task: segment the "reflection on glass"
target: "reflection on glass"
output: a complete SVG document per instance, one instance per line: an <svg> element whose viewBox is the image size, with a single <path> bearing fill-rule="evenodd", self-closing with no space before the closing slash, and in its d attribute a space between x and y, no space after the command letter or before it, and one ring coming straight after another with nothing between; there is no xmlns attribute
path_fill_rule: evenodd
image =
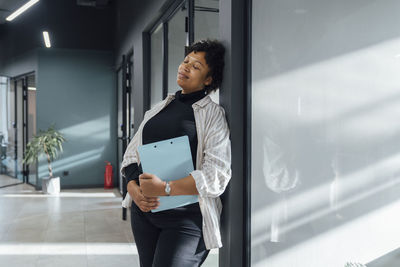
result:
<svg viewBox="0 0 400 267"><path fill-rule="evenodd" d="M151 35L151 74L150 91L150 104L152 108L157 102L161 101L163 97L162 82L162 72L163 64L162 51L163 47L162 43L163 39L163 28L161 23Z"/></svg>
<svg viewBox="0 0 400 267"><path fill-rule="evenodd" d="M395 236L400 235L400 147L399 134L400 130L399 57L400 33L397 26L400 22L397 1L366 1L362 2L336 1L305 1L299 2L275 0L271 1L253 0L252 5L252 137L251 256L252 266L283 267L287 266L328 267L342 267L351 262L373 266L378 262L388 262L387 266L397 266L400 242ZM369 25L368 34L364 32L365 25Z"/></svg>

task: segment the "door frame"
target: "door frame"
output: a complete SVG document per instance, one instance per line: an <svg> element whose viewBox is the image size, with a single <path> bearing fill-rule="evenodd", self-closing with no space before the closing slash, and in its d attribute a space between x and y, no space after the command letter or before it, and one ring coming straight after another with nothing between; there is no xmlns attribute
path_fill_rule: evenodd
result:
<svg viewBox="0 0 400 267"><path fill-rule="evenodd" d="M134 126L132 110L132 99L133 65L133 48L131 48L126 54L122 55L121 64L117 68L115 72L116 74L116 94L117 96L116 101L117 113L116 111L117 131L117 159L118 165L116 170L118 175L117 184L118 188L120 188L120 182L122 179L122 192L120 191L124 199L127 193L127 189L126 180L121 176L119 168L119 156L123 156L127 147L133 136L133 132ZM122 97L121 103L122 105L122 123L123 124L119 125L118 115L120 107L119 104L119 99ZM127 209L122 207L122 219L126 221L127 213ZM122 71L122 80L120 85L119 80L120 71ZM119 93L119 86L122 86L122 96ZM119 150L119 144L122 140L122 151ZM119 135L121 130L122 132L121 138Z"/></svg>
<svg viewBox="0 0 400 267"><path fill-rule="evenodd" d="M230 129L232 148L232 178L223 197L224 208L222 212L221 226L223 246L220 250L220 266L245 267L251 266L251 244L250 240L251 228L251 126L251 93L250 83L251 79L251 11L252 1L231 0L229 1L220 1L220 11L219 24L220 38L226 48L224 78L220 93L220 103L224 107Z"/></svg>
<svg viewBox="0 0 400 267"><path fill-rule="evenodd" d="M22 156L25 154L26 146L28 142L29 138L28 110L29 106L28 105L29 101L28 96L28 76L35 76L35 83L36 81L36 75L35 71L31 71L17 76L10 77L10 84L13 83L14 87L14 122L13 120L14 136L15 141L14 144L14 158L15 162L14 169L16 178L18 178L18 172L21 172L22 176L22 183L26 183L35 187L36 191L39 189L38 182L38 168L36 163L36 184L31 183L29 180L29 172L30 168L29 164L23 163L22 165L22 169L18 171L18 157L19 155L18 150L18 146L20 140L22 146ZM18 139L19 131L17 126L19 122L18 117L18 112L22 112L22 140ZM22 81L22 88L21 95L19 95L17 87L19 81ZM23 106L19 107L18 102L19 98L22 98L22 105Z"/></svg>

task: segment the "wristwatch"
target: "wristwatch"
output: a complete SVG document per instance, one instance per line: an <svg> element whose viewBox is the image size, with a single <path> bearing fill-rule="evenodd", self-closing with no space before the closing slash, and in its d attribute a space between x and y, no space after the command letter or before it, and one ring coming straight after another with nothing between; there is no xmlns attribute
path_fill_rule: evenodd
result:
<svg viewBox="0 0 400 267"><path fill-rule="evenodd" d="M165 187L165 192L167 195L168 197L170 194L170 192L171 190L169 182L167 180Z"/></svg>

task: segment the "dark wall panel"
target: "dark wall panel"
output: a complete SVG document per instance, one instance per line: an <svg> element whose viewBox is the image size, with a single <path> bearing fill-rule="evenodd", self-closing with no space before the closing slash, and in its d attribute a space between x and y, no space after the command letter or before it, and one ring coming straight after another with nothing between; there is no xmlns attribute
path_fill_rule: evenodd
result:
<svg viewBox="0 0 400 267"><path fill-rule="evenodd" d="M246 34L245 28L246 22L246 8L245 1L239 0L233 0L229 1L220 1L220 37L226 47L226 63L224 73L224 80L221 87L220 98L220 103L225 109L231 133L232 153L232 178L228 187L223 196L223 202L224 208L222 214L222 241L224 246L220 251L220 266L224 266L239 267L246 266L245 252L246 248L245 242L246 238L245 230L246 226L245 202L246 178L246 149L245 145L246 131L246 121L247 117L245 112L246 86L245 74L246 70L245 66L246 62L245 46Z"/></svg>

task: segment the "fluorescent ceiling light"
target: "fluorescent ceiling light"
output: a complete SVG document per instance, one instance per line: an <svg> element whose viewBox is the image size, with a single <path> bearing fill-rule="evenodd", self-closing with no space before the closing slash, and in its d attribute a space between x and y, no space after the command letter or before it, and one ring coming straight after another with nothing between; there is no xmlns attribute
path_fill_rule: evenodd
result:
<svg viewBox="0 0 400 267"><path fill-rule="evenodd" d="M29 8L38 2L40 0L31 0L25 4L9 16L5 19L8 21L11 21L21 14Z"/></svg>
<svg viewBox="0 0 400 267"><path fill-rule="evenodd" d="M36 87L28 87L27 89L29 90L36 91Z"/></svg>
<svg viewBox="0 0 400 267"><path fill-rule="evenodd" d="M49 35L47 31L43 31L43 35L46 47L48 48L52 47L51 46Z"/></svg>

